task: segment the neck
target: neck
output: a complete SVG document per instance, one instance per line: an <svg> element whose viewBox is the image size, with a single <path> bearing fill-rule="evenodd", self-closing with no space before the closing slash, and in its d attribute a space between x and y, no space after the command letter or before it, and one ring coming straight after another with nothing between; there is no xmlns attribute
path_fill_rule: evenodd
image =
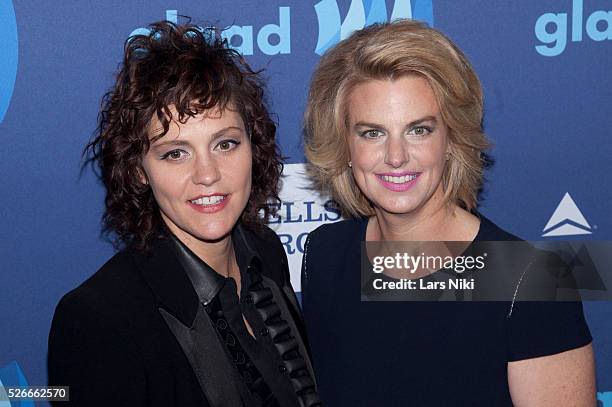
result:
<svg viewBox="0 0 612 407"><path fill-rule="evenodd" d="M221 275L225 277L230 277L232 274L232 264L234 256L234 250L231 236L228 235L221 240L213 242L207 242L191 237L190 238L191 242L184 242L191 250L214 270Z"/></svg>
<svg viewBox="0 0 612 407"><path fill-rule="evenodd" d="M203 261L219 274L225 277L233 276L234 267L232 267L235 262L234 251L231 235L228 235L219 240L213 241L203 241L178 228L169 226L169 228L176 237Z"/></svg>

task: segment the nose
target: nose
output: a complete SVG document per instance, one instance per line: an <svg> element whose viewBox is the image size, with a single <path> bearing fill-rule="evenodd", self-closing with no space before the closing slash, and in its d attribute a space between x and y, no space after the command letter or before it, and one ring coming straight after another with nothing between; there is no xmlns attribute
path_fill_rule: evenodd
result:
<svg viewBox="0 0 612 407"><path fill-rule="evenodd" d="M385 159L385 163L394 168L399 168L409 161L409 156L407 146L404 144L406 143L403 137L399 136L389 136L387 140Z"/></svg>
<svg viewBox="0 0 612 407"><path fill-rule="evenodd" d="M195 159L195 166L192 177L194 183L206 186L210 186L220 180L221 176L219 169L218 164L212 156L208 156L204 157L201 156Z"/></svg>

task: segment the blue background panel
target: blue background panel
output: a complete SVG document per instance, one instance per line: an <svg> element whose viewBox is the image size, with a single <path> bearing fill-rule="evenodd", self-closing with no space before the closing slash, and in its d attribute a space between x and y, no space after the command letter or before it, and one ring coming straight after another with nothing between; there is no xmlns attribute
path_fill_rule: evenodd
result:
<svg viewBox="0 0 612 407"><path fill-rule="evenodd" d="M123 43L132 31L176 12L202 25L233 26L232 44L244 51L253 68L264 69L269 85L270 105L279 122L279 143L290 164L302 163L302 118L310 77L317 62L320 27L314 1L291 0L262 2L245 0L58 2L38 2L31 0L0 1L0 135L3 157L0 161L1 203L0 256L0 368L17 362L30 385L46 383L46 341L53 310L60 297L97 270L112 255L112 248L99 238L103 191L89 170L80 175L81 151L94 130L101 96L111 85L123 52ZM563 196L569 192L591 226L592 233L583 238L594 240L612 240L612 185L609 180L612 151L612 76L612 4L609 0L471 1L340 0L325 3L337 8L342 24L360 25L346 17L352 6L372 10L370 20L392 13L395 6L431 22L464 49L481 79L485 95L485 129L493 143L494 165L488 172L480 210L502 227L526 239L541 240L542 230ZM612 304L606 302L584 304L597 352L599 392L612 391Z"/></svg>

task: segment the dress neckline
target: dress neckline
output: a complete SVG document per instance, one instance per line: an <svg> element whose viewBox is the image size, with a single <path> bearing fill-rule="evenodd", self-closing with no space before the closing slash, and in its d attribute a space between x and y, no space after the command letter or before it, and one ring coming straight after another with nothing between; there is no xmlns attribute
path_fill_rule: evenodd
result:
<svg viewBox="0 0 612 407"><path fill-rule="evenodd" d="M477 212L472 214L477 217L480 221L478 231L472 242L487 240L485 238L489 233L494 226L491 221L481 214ZM367 227L369 219L368 217L363 217L358 220L360 224L359 233L359 242L367 242L366 237Z"/></svg>

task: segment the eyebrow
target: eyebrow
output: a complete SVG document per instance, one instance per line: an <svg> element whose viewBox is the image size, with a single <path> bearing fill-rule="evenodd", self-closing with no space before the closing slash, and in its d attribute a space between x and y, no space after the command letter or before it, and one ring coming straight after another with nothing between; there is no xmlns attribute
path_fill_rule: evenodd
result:
<svg viewBox="0 0 612 407"><path fill-rule="evenodd" d="M162 147L167 145L180 146L189 146L190 144L189 142L182 140L170 140L166 141L154 144L153 147L156 148Z"/></svg>
<svg viewBox="0 0 612 407"><path fill-rule="evenodd" d="M236 130L242 133L246 133L246 132L243 128L236 126L229 126L219 130L212 135L211 140L212 141L224 136L227 133L233 130Z"/></svg>
<svg viewBox="0 0 612 407"><path fill-rule="evenodd" d="M405 128L410 128L425 122L433 122L433 124L437 124L437 120L435 116L430 115L410 122ZM360 122L355 123L354 128L361 127L369 127L373 128L386 130L385 126L379 124L368 122Z"/></svg>
<svg viewBox="0 0 612 407"><path fill-rule="evenodd" d="M237 130L244 134L245 130L240 127L236 126L229 126L219 130L212 134L211 141L213 141L223 136L227 133L232 130ZM157 148L169 145L176 146L190 146L189 142L185 140L167 140L153 145L154 148Z"/></svg>

